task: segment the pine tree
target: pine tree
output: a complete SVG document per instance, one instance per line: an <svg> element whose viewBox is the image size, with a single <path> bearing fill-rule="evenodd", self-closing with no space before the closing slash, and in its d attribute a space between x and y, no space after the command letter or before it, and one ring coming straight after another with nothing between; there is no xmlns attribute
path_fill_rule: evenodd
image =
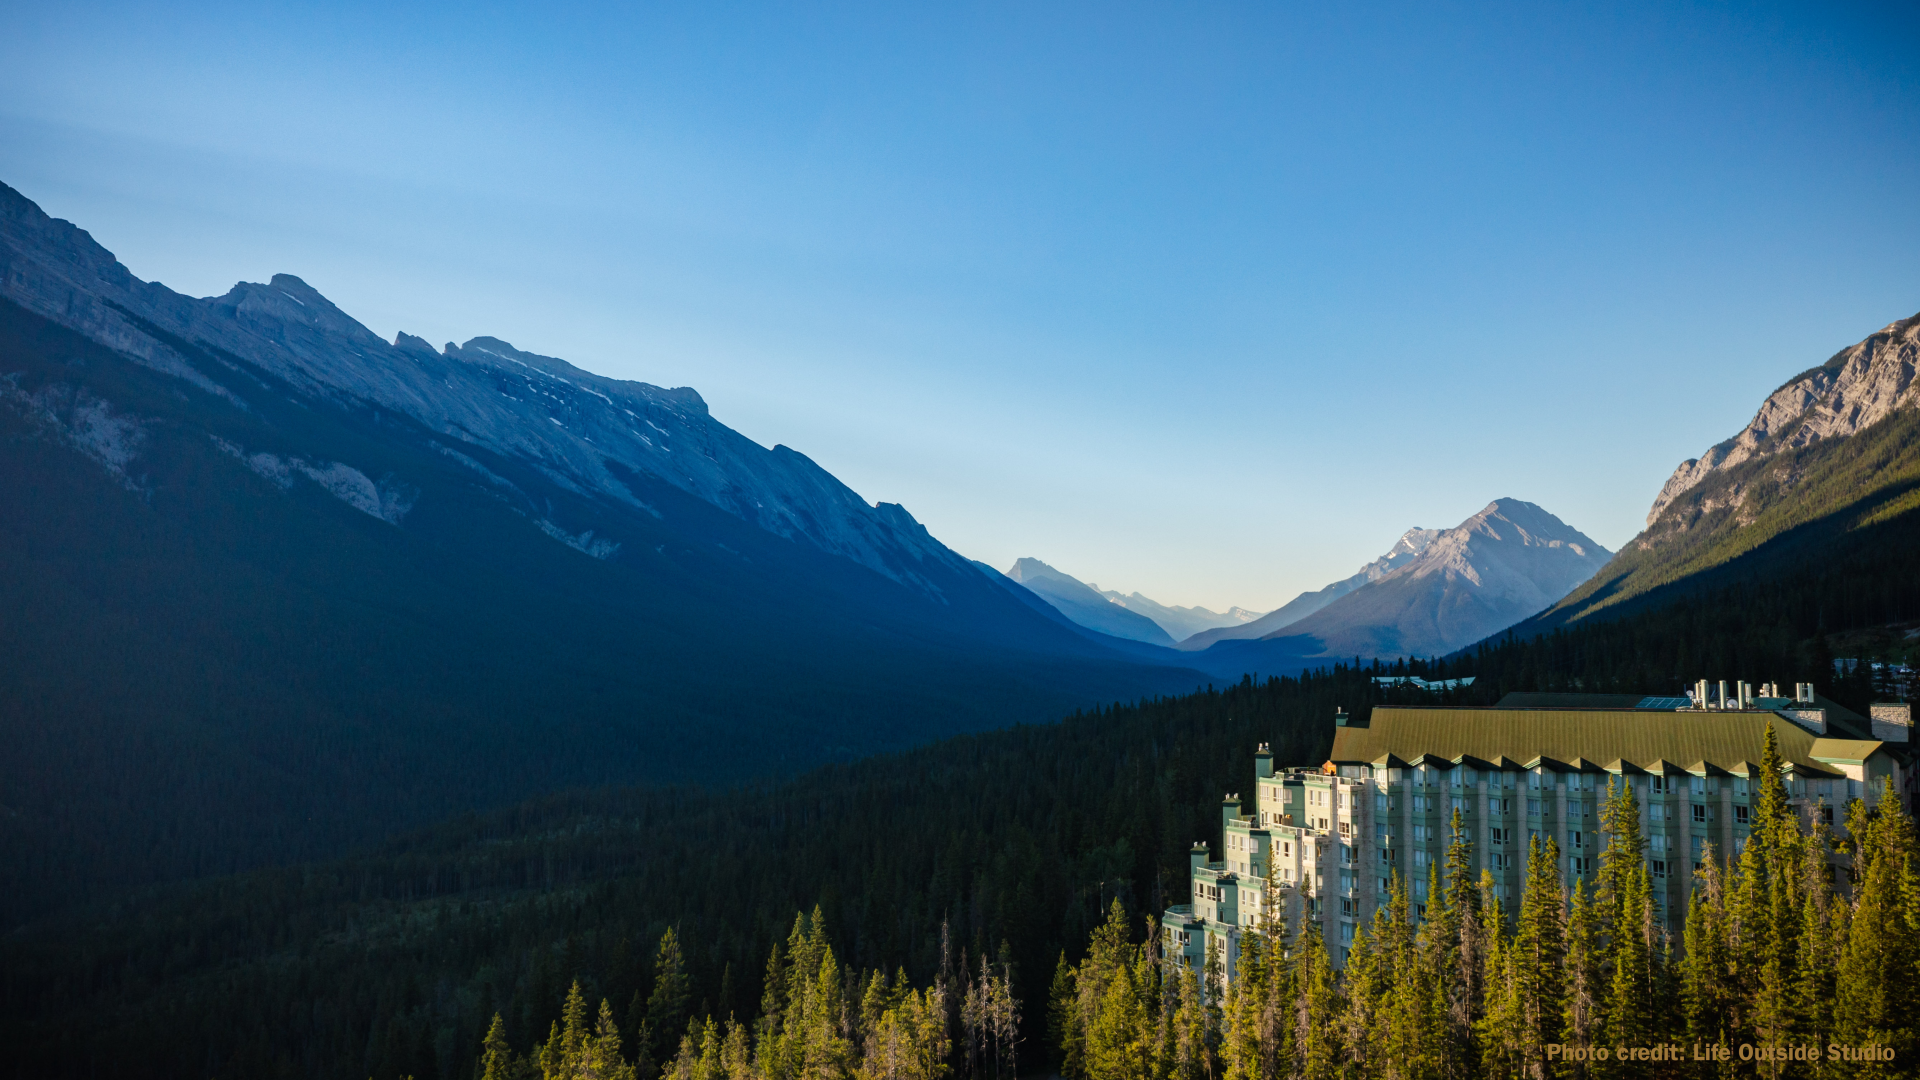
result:
<svg viewBox="0 0 1920 1080"><path fill-rule="evenodd" d="M1484 1011L1486 948L1480 910L1480 892L1472 872L1472 845L1458 809L1454 810L1451 818L1444 903L1438 920L1446 951L1442 961L1441 983L1444 994L1444 1076L1466 1077L1480 1058L1477 1029Z"/></svg>
<svg viewBox="0 0 1920 1080"><path fill-rule="evenodd" d="M500 1014L495 1013L483 1043L481 1063L481 1080L516 1080L517 1073L512 1052L506 1038L504 1022Z"/></svg>
<svg viewBox="0 0 1920 1080"><path fill-rule="evenodd" d="M1560 1040L1566 981L1564 912L1557 845L1550 839L1543 848L1537 838L1530 841L1527 874L1513 940L1507 951L1510 995L1508 1041L1512 1049L1511 1059L1522 1076L1535 1080L1544 1080L1549 1071L1545 1047Z"/></svg>
<svg viewBox="0 0 1920 1080"><path fill-rule="evenodd" d="M1566 1045L1585 1052L1605 1042L1604 1013L1606 1000L1603 967L1603 946L1598 906L1587 894L1584 881L1576 880L1568 913L1565 959L1566 983L1563 1030ZM1576 1060L1569 1071L1572 1076L1584 1078L1591 1072L1586 1060Z"/></svg>
<svg viewBox="0 0 1920 1080"><path fill-rule="evenodd" d="M670 926L660 939L655 958L655 975L653 989L648 999L646 1020L651 1042L648 1049L655 1060L661 1059L672 1047L665 1041L677 1038L677 1034L685 1025L690 986L681 949L675 931Z"/></svg>
<svg viewBox="0 0 1920 1080"><path fill-rule="evenodd" d="M1702 847L1701 868L1696 874L1684 930L1684 952L1679 964L1679 997L1687 1038L1697 1046L1732 1045L1732 1008L1729 947L1724 874L1711 844ZM1732 1074L1733 1064L1695 1063L1693 1071L1699 1077Z"/></svg>
<svg viewBox="0 0 1920 1080"><path fill-rule="evenodd" d="M1772 723L1765 730L1758 796L1752 816L1749 839L1739 863L1738 930L1733 949L1743 994L1750 1006L1745 1010L1754 1041L1771 1044L1789 1042L1796 1036L1796 1012L1794 1006L1795 963L1801 914L1795 895L1802 844L1797 819L1791 807ZM1762 1063L1759 1074L1776 1077L1784 1070L1784 1063Z"/></svg>
<svg viewBox="0 0 1920 1080"><path fill-rule="evenodd" d="M1299 973L1297 981L1298 995L1294 1008L1294 1043L1296 1047L1297 1075L1303 1080L1329 1080L1336 1075L1340 1054L1336 1024L1340 1009L1340 1000L1323 938L1316 920L1303 918L1295 946Z"/></svg>
<svg viewBox="0 0 1920 1080"><path fill-rule="evenodd" d="M1084 1041L1074 982L1075 970L1068 966L1064 949L1059 956L1050 990L1048 1016L1050 1045L1054 1052L1055 1067L1066 1080L1077 1080L1084 1075Z"/></svg>
<svg viewBox="0 0 1920 1080"><path fill-rule="evenodd" d="M1859 807L1848 817L1853 841L1854 898L1845 947L1837 974L1835 1020L1838 1043L1855 1046L1875 1045L1892 1047L1895 1061L1862 1063L1855 1075L1871 1077L1902 1075L1916 1050L1909 998L1916 974L1913 826L1888 778L1871 813Z"/></svg>

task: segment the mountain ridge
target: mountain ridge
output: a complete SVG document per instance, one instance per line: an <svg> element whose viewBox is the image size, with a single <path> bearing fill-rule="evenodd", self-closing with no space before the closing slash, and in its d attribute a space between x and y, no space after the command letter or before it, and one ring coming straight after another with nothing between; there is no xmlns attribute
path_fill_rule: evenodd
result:
<svg viewBox="0 0 1920 1080"><path fill-rule="evenodd" d="M785 447L763 448L714 420L696 391L607 378L486 336L434 353L420 338L401 334L389 345L295 275L276 274L266 284L239 282L222 296L195 300L136 277L83 229L49 217L17 190L0 183L0 295L154 368L217 394L226 392L173 349L129 321L134 316L186 339L204 341L264 368L309 393L368 402L402 412L444 435L526 458L591 491L639 505L608 463L658 477L771 532L853 560L939 600L943 590L934 577L965 572L968 561L935 541L901 508L871 506L804 455Z"/></svg>
<svg viewBox="0 0 1920 1080"><path fill-rule="evenodd" d="M70 903L172 880L328 855L430 821L575 785L736 781L913 745L954 732L1052 720L1076 708L1190 689L1207 678L1152 649L1079 631L986 577L892 504L870 506L796 450L761 448L709 417L697 393L603 379L488 337L436 351L410 335L390 347L289 275L198 301L136 279L78 228L49 219L9 187L0 199L0 484L0 636L0 914L0 927Z"/></svg>

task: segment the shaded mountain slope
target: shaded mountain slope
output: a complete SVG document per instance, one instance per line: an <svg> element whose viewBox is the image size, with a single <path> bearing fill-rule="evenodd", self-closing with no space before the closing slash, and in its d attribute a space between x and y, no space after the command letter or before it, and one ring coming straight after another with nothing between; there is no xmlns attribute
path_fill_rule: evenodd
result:
<svg viewBox="0 0 1920 1080"><path fill-rule="evenodd" d="M75 293L66 308L125 352L0 299L0 541L0 870L0 920L10 922L73 900L155 881L325 855L428 821L562 787L639 781L741 778L910 745L951 732L1049 720L1086 703L1192 688L1202 676L1133 661L1041 615L933 540L903 510L868 507L799 455L737 446L735 482L794 475L788 532L611 454L598 462L608 486L590 487L554 447L455 437L387 404L171 331L127 308ZM664 391L660 403L694 422L690 399ZM706 420L718 470L730 433Z"/></svg>
<svg viewBox="0 0 1920 1080"><path fill-rule="evenodd" d="M218 367L202 370L169 341L178 339L253 366L298 394L398 412L441 436L531 464L564 486L647 510L624 476L634 472L691 494L773 534L845 557L930 595L940 595L942 575L962 574L967 561L934 540L897 505L870 505L803 455L781 446L768 451L714 420L696 391L605 378L484 336L437 353L423 340L402 333L388 345L297 277L277 274L266 284L241 282L220 298L193 299L135 277L82 229L49 217L16 190L0 183L0 295L160 372L231 398Z"/></svg>

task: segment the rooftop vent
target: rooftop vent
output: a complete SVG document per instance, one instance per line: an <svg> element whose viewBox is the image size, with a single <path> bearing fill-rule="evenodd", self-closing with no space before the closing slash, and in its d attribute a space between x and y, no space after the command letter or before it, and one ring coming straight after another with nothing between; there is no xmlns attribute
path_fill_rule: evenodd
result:
<svg viewBox="0 0 1920 1080"><path fill-rule="evenodd" d="M1907 703L1874 703L1869 707L1873 737L1884 742L1909 743L1912 725L1912 706Z"/></svg>

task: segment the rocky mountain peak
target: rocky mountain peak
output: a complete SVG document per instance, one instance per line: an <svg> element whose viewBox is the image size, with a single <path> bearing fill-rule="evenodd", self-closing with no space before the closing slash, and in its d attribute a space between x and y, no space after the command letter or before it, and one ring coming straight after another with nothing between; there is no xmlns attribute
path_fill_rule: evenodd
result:
<svg viewBox="0 0 1920 1080"><path fill-rule="evenodd" d="M293 391L332 401L362 403L410 417L454 445L469 443L531 463L568 488L656 513L621 477L638 474L685 491L776 535L852 560L936 599L944 599L937 578L976 579L972 564L931 537L901 509L874 507L809 459L782 447L769 451L713 419L698 392L598 376L558 359L520 350L494 337L477 337L436 354L422 339L401 333L390 345L295 275L277 274L266 284L241 282L222 296L197 300L136 278L83 230L51 218L17 191L0 183L0 296L135 360L217 394L228 394L216 379L183 358L167 340L183 340L255 366L286 381Z"/></svg>
<svg viewBox="0 0 1920 1080"><path fill-rule="evenodd" d="M1894 412L1920 403L1920 390L1914 383L1916 364L1920 362L1920 315L1895 322L1815 367L1791 379L1763 401L1753 420L1735 436L1716 445L1698 458L1681 463L1655 498L1646 520L1649 527L1681 496L1711 475L1781 450L1808 446L1819 441L1849 436Z"/></svg>

